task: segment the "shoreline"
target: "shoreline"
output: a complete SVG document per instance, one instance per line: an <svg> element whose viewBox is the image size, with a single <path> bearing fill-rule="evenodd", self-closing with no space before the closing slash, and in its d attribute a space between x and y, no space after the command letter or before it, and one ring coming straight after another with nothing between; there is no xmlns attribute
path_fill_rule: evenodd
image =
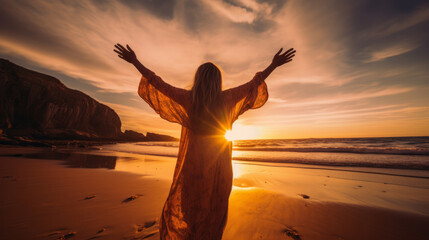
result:
<svg viewBox="0 0 429 240"><path fill-rule="evenodd" d="M113 169L108 169L100 165L76 165L66 164L68 160L57 161L5 156L9 154L33 154L47 149L45 148L19 147L1 146L0 151L0 175L1 191L5 193L1 200L1 225L2 239L55 239L70 233L75 233L70 239L86 239L97 237L104 239L135 238L158 239L157 226L162 207L168 193L176 158L123 153L109 150L73 149L68 151L68 155L78 154L69 161L75 161L85 155L99 155L111 158L101 159L86 158L83 163L110 160L114 157L115 164ZM224 239L315 239L424 239L429 221L429 181L425 179L415 179L404 181L404 177L380 175L368 177L369 174L322 169L298 168L300 166L273 166L248 164L234 161L234 185L230 198L228 222L224 234Z"/></svg>

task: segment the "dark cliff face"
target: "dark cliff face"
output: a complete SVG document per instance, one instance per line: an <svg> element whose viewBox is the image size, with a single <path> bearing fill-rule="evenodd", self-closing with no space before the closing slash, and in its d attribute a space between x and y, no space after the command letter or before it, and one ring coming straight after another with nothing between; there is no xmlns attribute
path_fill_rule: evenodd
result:
<svg viewBox="0 0 429 240"><path fill-rule="evenodd" d="M147 133L146 138L150 141L179 141L179 139L166 135L159 134L148 132Z"/></svg>
<svg viewBox="0 0 429 240"><path fill-rule="evenodd" d="M119 117L111 108L98 102L80 91L69 89L56 78L29 70L14 64L4 59L0 59L0 129L2 129L7 133L18 135L37 135L41 137L51 137L50 135L58 136L58 138L72 138L81 136L84 138L101 138L112 139L121 136L121 122Z"/></svg>
<svg viewBox="0 0 429 240"><path fill-rule="evenodd" d="M144 134L131 130L125 130L124 134L123 135L123 139L126 139L132 141L179 141L179 139L166 135L158 134L149 132L148 131L146 137Z"/></svg>

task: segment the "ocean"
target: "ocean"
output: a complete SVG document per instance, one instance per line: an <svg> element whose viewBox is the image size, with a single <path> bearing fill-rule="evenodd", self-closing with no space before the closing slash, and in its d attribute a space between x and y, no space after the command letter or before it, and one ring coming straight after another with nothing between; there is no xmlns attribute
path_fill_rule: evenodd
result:
<svg viewBox="0 0 429 240"><path fill-rule="evenodd" d="M253 140L237 140L233 142L233 160L260 163L288 163L321 166L352 167L381 168L419 170L429 171L429 137L380 137L378 138L319 138L297 139L275 139ZM179 142L139 142L135 143L122 143L102 146L104 150L108 150L138 154L177 157Z"/></svg>

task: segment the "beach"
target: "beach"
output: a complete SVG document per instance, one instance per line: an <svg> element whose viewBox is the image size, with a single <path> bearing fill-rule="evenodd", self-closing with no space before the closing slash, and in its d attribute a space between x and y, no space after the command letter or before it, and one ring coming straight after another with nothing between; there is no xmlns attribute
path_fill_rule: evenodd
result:
<svg viewBox="0 0 429 240"><path fill-rule="evenodd" d="M429 240L429 12L429 0L397 1L204 0L160 1L152 0L76 1L3 0L0 9L0 179L0 240L156 240Z"/></svg>
<svg viewBox="0 0 429 240"><path fill-rule="evenodd" d="M144 143L142 148L132 144L116 144L83 148L47 148L0 146L1 230L0 239L159 239L158 228L160 213L168 194L175 165L175 142L167 143ZM254 161L246 160L233 160L234 181L229 203L228 221L222 239L427 239L427 227L429 223L429 171L424 169L376 168L365 166L351 166L304 164L276 161ZM414 161L416 167L423 163Z"/></svg>

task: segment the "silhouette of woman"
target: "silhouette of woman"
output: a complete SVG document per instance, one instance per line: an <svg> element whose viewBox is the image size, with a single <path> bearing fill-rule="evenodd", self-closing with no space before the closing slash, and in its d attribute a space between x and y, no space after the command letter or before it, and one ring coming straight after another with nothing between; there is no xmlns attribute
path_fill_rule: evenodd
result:
<svg viewBox="0 0 429 240"><path fill-rule="evenodd" d="M115 51L119 57L132 64L138 69L142 76L138 89L138 93L162 118L182 125L181 135L178 156L170 192L163 208L160 220L160 239L180 239L217 240L221 239L227 218L229 196L231 191L233 178L231 158L232 150L232 143L226 140L224 136L227 129L231 129L233 123L245 110L258 108L265 104L268 98L267 86L264 81L274 69L292 60L296 51L292 48L282 54L282 48L276 53L271 63L264 71L256 73L252 80L240 86L222 91L222 78L220 70L214 64L209 62L201 65L196 72L192 89L187 90L174 87L166 83L162 79L139 62L133 50L127 45L115 44Z"/></svg>

